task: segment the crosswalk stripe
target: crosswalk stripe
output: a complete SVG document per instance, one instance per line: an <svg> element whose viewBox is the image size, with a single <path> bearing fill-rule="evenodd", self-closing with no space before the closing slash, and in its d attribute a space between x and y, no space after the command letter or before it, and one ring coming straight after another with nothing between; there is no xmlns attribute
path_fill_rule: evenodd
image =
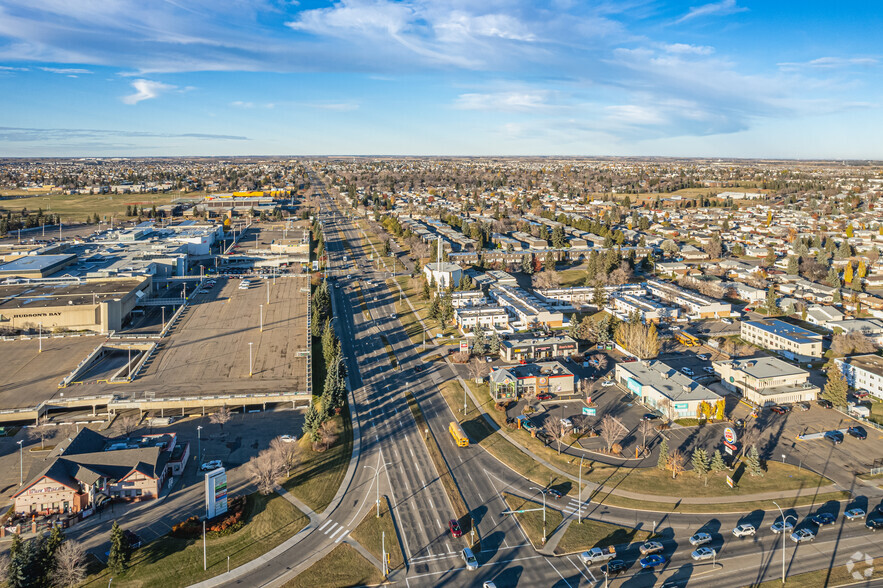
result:
<svg viewBox="0 0 883 588"><path fill-rule="evenodd" d="M323 530L326 526L332 522L332 521L333 520L329 519L325 521L322 526L319 527L319 530Z"/></svg>
<svg viewBox="0 0 883 588"><path fill-rule="evenodd" d="M333 542L338 543L343 539L343 538L349 534L349 530L347 530L347 531L343 533Z"/></svg>
<svg viewBox="0 0 883 588"><path fill-rule="evenodd" d="M335 523L327 529L324 534L326 534L326 535L336 527L339 525L336 523Z"/></svg>

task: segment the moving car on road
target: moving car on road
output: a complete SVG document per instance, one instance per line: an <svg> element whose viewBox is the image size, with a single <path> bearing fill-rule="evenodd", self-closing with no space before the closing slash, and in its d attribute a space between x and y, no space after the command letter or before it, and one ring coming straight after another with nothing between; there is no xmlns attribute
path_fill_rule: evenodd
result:
<svg viewBox="0 0 883 588"><path fill-rule="evenodd" d="M583 563L587 565L594 563L605 562L616 557L616 552L615 547L611 546L605 548L600 548L596 547L581 553L580 557Z"/></svg>
<svg viewBox="0 0 883 588"><path fill-rule="evenodd" d="M661 565L665 564L667 560L664 556L657 554L653 554L645 557L638 562L642 569L654 568Z"/></svg>
<svg viewBox="0 0 883 588"><path fill-rule="evenodd" d="M796 543L807 542L814 540L815 536L815 533L809 529L801 529L796 531L790 535L791 540Z"/></svg>
<svg viewBox="0 0 883 588"><path fill-rule="evenodd" d="M696 550L692 552L691 556L693 560L698 561L715 558L716 552L713 548L707 547L701 547Z"/></svg>
<svg viewBox="0 0 883 588"><path fill-rule="evenodd" d="M751 524L745 523L741 524L734 528L732 532L734 536L740 538L748 536L754 536L756 533L756 528Z"/></svg>
<svg viewBox="0 0 883 588"><path fill-rule="evenodd" d="M655 541L649 541L644 543L639 547L639 551L642 556L644 556L662 551L664 549L663 545L659 542Z"/></svg>
<svg viewBox="0 0 883 588"><path fill-rule="evenodd" d="M811 519L811 521L818 526L831 525L835 523L837 518L834 514L826 512L821 512L814 515Z"/></svg>
<svg viewBox="0 0 883 588"><path fill-rule="evenodd" d="M703 545L712 541L712 538L710 534L702 532L695 534L689 538L690 544L694 546L699 546Z"/></svg>
<svg viewBox="0 0 883 588"><path fill-rule="evenodd" d="M467 570L477 570L478 566L478 562L473 552L470 548L464 548L461 554L465 562Z"/></svg>
<svg viewBox="0 0 883 588"><path fill-rule="evenodd" d="M864 510L860 508L853 508L845 511L844 516L846 519L851 521L858 519L863 519L866 514Z"/></svg>
<svg viewBox="0 0 883 588"><path fill-rule="evenodd" d="M609 576L616 576L622 573L627 569L627 565L625 561L616 559L609 562L608 564L601 566L600 570L602 574L606 574Z"/></svg>
<svg viewBox="0 0 883 588"><path fill-rule="evenodd" d="M773 523L770 528L772 532L777 534L783 532L789 532L793 531L794 526L792 522L786 521L782 521L780 520Z"/></svg>
<svg viewBox="0 0 883 588"><path fill-rule="evenodd" d="M875 532L877 530L883 529L883 518L869 518L866 522L866 527L870 530Z"/></svg>
<svg viewBox="0 0 883 588"><path fill-rule="evenodd" d="M462 536L462 530L457 520L453 519L449 521L449 529L453 537L458 538Z"/></svg>

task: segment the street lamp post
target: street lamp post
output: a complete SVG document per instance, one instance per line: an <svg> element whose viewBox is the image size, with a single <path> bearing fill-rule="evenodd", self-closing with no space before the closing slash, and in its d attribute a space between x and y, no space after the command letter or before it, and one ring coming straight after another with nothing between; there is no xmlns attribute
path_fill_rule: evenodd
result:
<svg viewBox="0 0 883 588"><path fill-rule="evenodd" d="M778 509L782 518L783 523L782 536L782 583L784 586L786 579L786 563L785 565L786 557L786 542L785 542L787 518L793 518L797 521L796 517L790 516L786 517L780 506L773 500L773 503Z"/></svg>
<svg viewBox="0 0 883 588"><path fill-rule="evenodd" d="M39 333L38 337L39 345L39 353L43 352L42 351L42 322L40 322L39 325Z"/></svg>
<svg viewBox="0 0 883 588"><path fill-rule="evenodd" d="M259 331L262 332L263 330L263 304L259 305L260 309L260 327Z"/></svg>
<svg viewBox="0 0 883 588"><path fill-rule="evenodd" d="M581 476L583 464L583 458L582 454L580 458L579 475L578 494L578 498L580 502L578 505L578 523L581 523L581 511L582 507L581 500L581 491L582 487L581 480ZM605 576L606 579L606 573Z"/></svg>
<svg viewBox="0 0 883 588"><path fill-rule="evenodd" d="M536 490L542 494L543 500L543 535L541 539L541 543L545 546L546 538L546 511L545 494L546 496L545 490L535 487L531 487L532 490Z"/></svg>
<svg viewBox="0 0 883 588"><path fill-rule="evenodd" d="M23 484L23 443L24 439L17 441L18 445L19 443L20 451L20 486L24 485Z"/></svg>
<svg viewBox="0 0 883 588"><path fill-rule="evenodd" d="M249 341L249 376L251 377L253 374L252 353L252 349L253 343Z"/></svg>
<svg viewBox="0 0 883 588"><path fill-rule="evenodd" d="M201 431L203 427L200 425L201 426L197 426L198 440L198 461L202 462L201 461Z"/></svg>
<svg viewBox="0 0 883 588"><path fill-rule="evenodd" d="M363 467L374 471L374 480L376 491L376 518L380 518L379 484L378 478L379 472L383 467L391 465L390 463L383 463L376 466L364 465Z"/></svg>

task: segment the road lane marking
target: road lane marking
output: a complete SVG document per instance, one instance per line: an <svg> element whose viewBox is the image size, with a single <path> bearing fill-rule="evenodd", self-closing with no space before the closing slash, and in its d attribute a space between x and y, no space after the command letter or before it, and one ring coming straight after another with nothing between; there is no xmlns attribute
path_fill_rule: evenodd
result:
<svg viewBox="0 0 883 588"><path fill-rule="evenodd" d="M554 565L547 559L545 561L550 565L567 585L570 588L572 588L572 586Z"/></svg>

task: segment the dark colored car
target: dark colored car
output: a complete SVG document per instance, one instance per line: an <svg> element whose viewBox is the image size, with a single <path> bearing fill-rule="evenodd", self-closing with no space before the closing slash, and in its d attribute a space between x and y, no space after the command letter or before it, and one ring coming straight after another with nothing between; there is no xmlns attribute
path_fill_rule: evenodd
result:
<svg viewBox="0 0 883 588"><path fill-rule="evenodd" d="M666 563L666 559L664 556L657 554L652 554L642 558L639 562L640 566L644 569L650 568L654 568L657 566L663 565Z"/></svg>
<svg viewBox="0 0 883 588"><path fill-rule="evenodd" d="M457 520L449 520L449 528L451 533L453 537L457 538L462 536L462 530Z"/></svg>
<svg viewBox="0 0 883 588"><path fill-rule="evenodd" d="M551 394L543 393L545 394L539 394L536 396L537 400L544 401L550 400L553 398Z"/></svg>
<svg viewBox="0 0 883 588"><path fill-rule="evenodd" d="M627 565L625 561L617 559L615 559L600 567L601 574L605 573L610 576L616 576L622 573L627 570Z"/></svg>
<svg viewBox="0 0 883 588"><path fill-rule="evenodd" d="M417 373L423 372L422 371L422 366L418 365L414 367L414 371Z"/></svg>
<svg viewBox="0 0 883 588"><path fill-rule="evenodd" d="M866 527L872 531L883 529L883 519L879 518L869 518L866 522Z"/></svg>
<svg viewBox="0 0 883 588"><path fill-rule="evenodd" d="M831 409L833 408L833 404L828 400L824 399L821 399L817 401L818 405L822 407L827 409Z"/></svg>
<svg viewBox="0 0 883 588"><path fill-rule="evenodd" d="M544 490L544 493L548 495L554 499L560 499L562 496L561 492L551 488Z"/></svg>
<svg viewBox="0 0 883 588"><path fill-rule="evenodd" d="M829 440L835 445L842 443L844 439L843 433L838 430L833 430L825 433L824 438Z"/></svg>
<svg viewBox="0 0 883 588"><path fill-rule="evenodd" d="M779 406L772 406L770 410L775 413L778 414L784 414L787 412L783 407Z"/></svg>
<svg viewBox="0 0 883 588"><path fill-rule="evenodd" d="M830 525L835 523L837 518L834 514L826 512L822 512L813 516L811 520L815 525L820 526Z"/></svg>
<svg viewBox="0 0 883 588"><path fill-rule="evenodd" d="M867 432L863 427L859 426L855 426L847 428L847 433L851 436L859 440L865 440L867 437Z"/></svg>
<svg viewBox="0 0 883 588"><path fill-rule="evenodd" d="M651 413L647 413L642 416L643 420L648 421L656 420L660 418L658 415Z"/></svg>

